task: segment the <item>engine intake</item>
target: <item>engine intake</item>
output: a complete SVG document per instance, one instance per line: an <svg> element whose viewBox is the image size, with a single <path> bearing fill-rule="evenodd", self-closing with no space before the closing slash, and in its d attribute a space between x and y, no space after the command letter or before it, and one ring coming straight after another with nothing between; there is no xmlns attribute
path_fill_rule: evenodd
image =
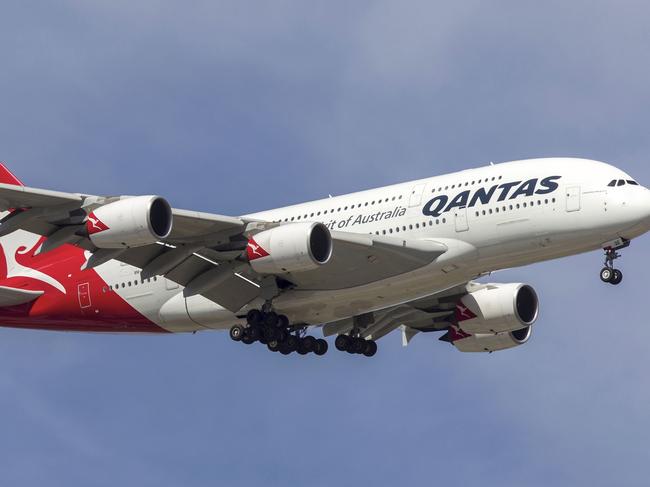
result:
<svg viewBox="0 0 650 487"><path fill-rule="evenodd" d="M490 284L485 287L470 293L463 297L456 308L456 319L460 328L465 332L473 334L509 332L522 329L535 323L539 313L539 302L536 292L531 286L524 284Z"/></svg>
<svg viewBox="0 0 650 487"><path fill-rule="evenodd" d="M171 232L173 223L172 210L170 205L164 198L157 196L140 196L136 197L130 197L99 207L88 216L86 224L86 231L93 244L98 248L113 249L144 246L152 244L169 236Z"/></svg>
<svg viewBox="0 0 650 487"><path fill-rule="evenodd" d="M330 261L333 248L331 235L326 226L321 223L313 223L306 222L287 224L261 232L249 239L246 255L253 270L262 274L277 274L312 270Z"/></svg>

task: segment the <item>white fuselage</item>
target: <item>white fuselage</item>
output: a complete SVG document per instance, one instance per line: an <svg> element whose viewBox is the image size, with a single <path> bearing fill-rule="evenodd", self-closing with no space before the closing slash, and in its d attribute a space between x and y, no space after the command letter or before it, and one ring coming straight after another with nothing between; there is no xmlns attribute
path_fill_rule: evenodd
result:
<svg viewBox="0 0 650 487"><path fill-rule="evenodd" d="M411 272L362 286L339 290L287 290L274 300L274 307L293 321L317 325L392 306L435 293L494 271L598 249L619 238L632 239L650 230L650 190L633 183L630 176L608 164L581 159L553 158L504 163L380 188L247 215L247 218L284 223L308 221L322 222L333 231L392 236L407 239L431 239L446 244L450 250L427 266ZM224 329L239 321L247 309L261 306L261 301L255 301L236 315L199 295L185 299L179 286L164 279L159 279L147 288L140 286L137 290L118 287L118 293L143 315L171 331L190 331L206 329ZM117 283L139 273L139 269L112 261L96 269L106 283ZM613 180L631 182L620 186L607 186Z"/></svg>

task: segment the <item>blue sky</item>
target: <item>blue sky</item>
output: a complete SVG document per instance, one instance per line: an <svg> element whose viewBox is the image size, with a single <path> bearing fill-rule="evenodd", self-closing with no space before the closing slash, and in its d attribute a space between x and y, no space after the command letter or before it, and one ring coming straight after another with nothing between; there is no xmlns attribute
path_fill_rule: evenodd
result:
<svg viewBox="0 0 650 487"><path fill-rule="evenodd" d="M36 2L3 2L0 12L0 156L28 185L99 194L164 194L176 207L239 214L496 162L528 157L563 155L590 157L615 163L646 185L650 184L649 4L639 1L481 1L235 2L82 1ZM374 361L332 352L324 358L279 355L236 344L220 333L162 337L129 337L0 330L0 479L3 485L40 486L316 485L544 485L647 485L650 328L645 310L648 238L634 242L620 263L627 279L617 289L597 281L602 255L595 253L495 274L494 281L531 283L538 290L544 309L529 345L493 355L465 355L431 337L419 336L404 350L396 333L383 339Z"/></svg>

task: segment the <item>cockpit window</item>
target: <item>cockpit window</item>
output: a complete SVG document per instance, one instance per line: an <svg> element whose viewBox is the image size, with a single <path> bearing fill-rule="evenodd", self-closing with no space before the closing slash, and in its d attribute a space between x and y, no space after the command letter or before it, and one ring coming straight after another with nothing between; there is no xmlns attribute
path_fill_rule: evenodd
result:
<svg viewBox="0 0 650 487"><path fill-rule="evenodd" d="M609 187L623 186L627 184L631 185L640 186L638 185L640 184L633 180L624 180L622 179L618 180L613 180L606 185Z"/></svg>

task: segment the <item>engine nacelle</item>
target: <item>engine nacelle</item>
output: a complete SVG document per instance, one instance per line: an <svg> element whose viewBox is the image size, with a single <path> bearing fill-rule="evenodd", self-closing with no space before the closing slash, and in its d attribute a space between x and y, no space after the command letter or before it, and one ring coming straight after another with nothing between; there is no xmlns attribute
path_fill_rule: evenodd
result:
<svg viewBox="0 0 650 487"><path fill-rule="evenodd" d="M250 238L247 247L247 254L248 260L253 270L262 274L277 274L312 270L327 263L330 259L332 254L332 239L329 231L326 226L321 223L313 223L306 222L282 225L259 233Z"/></svg>
<svg viewBox="0 0 650 487"><path fill-rule="evenodd" d="M508 332L518 330L532 325L537 319L539 311L539 301L536 293L531 286L523 284L491 284L483 288L465 295L458 304L456 308L456 319L460 328L465 332L471 334L480 334Z"/></svg>
<svg viewBox="0 0 650 487"><path fill-rule="evenodd" d="M126 198L97 208L87 217L86 230L91 241L96 247L106 249L114 249L145 246L156 242L169 236L172 229L172 209L166 200L158 196L140 196Z"/></svg>
<svg viewBox="0 0 650 487"><path fill-rule="evenodd" d="M493 352L516 347L524 344L529 340L532 333L532 327L529 326L521 329L509 332L494 334L481 334L458 337L458 339L452 341L453 345L461 352Z"/></svg>

